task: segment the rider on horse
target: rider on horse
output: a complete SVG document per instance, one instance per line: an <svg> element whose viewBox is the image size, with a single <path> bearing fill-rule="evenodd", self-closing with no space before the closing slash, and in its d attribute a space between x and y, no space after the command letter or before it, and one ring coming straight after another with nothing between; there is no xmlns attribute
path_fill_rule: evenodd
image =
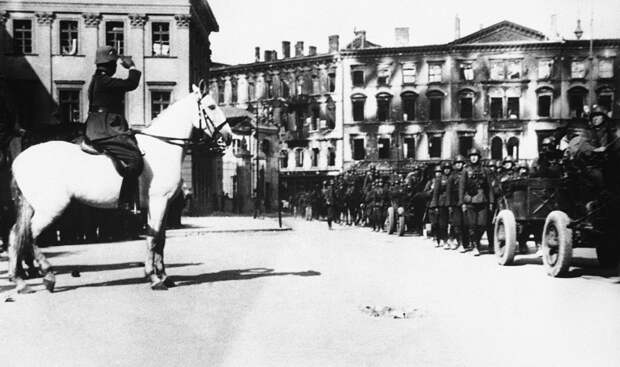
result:
<svg viewBox="0 0 620 367"><path fill-rule="evenodd" d="M124 116L124 105L125 93L137 89L142 73L136 69L133 61L127 57L120 57L122 66L130 70L127 79L114 78L119 57L115 48L108 46L102 46L97 49L95 62L97 66L89 87L88 93L90 110L86 123L86 138L89 143L98 150L112 157L115 162L115 166L120 175L124 178L120 196L119 203L129 205L137 201L138 178L143 168L142 154Z"/></svg>

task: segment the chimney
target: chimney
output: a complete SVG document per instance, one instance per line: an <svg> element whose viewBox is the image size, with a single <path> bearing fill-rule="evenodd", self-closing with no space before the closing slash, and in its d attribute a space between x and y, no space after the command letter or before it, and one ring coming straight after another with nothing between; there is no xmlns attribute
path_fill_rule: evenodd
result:
<svg viewBox="0 0 620 367"><path fill-rule="evenodd" d="M355 30L354 32L355 36L361 40L361 43L360 48L365 48L366 38L366 31L364 30Z"/></svg>
<svg viewBox="0 0 620 367"><path fill-rule="evenodd" d="M271 54L272 58L271 61L277 61L278 59L278 54L276 50L272 50Z"/></svg>
<svg viewBox="0 0 620 367"><path fill-rule="evenodd" d="M260 47L255 47L255 62L260 62Z"/></svg>
<svg viewBox="0 0 620 367"><path fill-rule="evenodd" d="M290 58L290 45L291 47L290 41L282 41L282 52L283 58Z"/></svg>
<svg viewBox="0 0 620 367"><path fill-rule="evenodd" d="M559 35L557 25L557 14L552 14L550 18L550 29L549 38L553 40L559 39Z"/></svg>
<svg viewBox="0 0 620 367"><path fill-rule="evenodd" d="M397 47L408 46L410 43L409 32L409 28L407 27L398 27L396 28L395 29L395 42Z"/></svg>
<svg viewBox="0 0 620 367"><path fill-rule="evenodd" d="M455 17L455 25L454 23L455 30L454 28L455 34L455 39L457 39L461 38L461 22L460 18L457 13L457 15Z"/></svg>
<svg viewBox="0 0 620 367"><path fill-rule="evenodd" d="M339 35L332 35L330 36L329 37L329 52L332 53L337 53L339 50Z"/></svg>
<svg viewBox="0 0 620 367"><path fill-rule="evenodd" d="M304 42L302 41L298 41L295 45L295 57L299 57L304 56Z"/></svg>
<svg viewBox="0 0 620 367"><path fill-rule="evenodd" d="M317 47L315 46L309 46L308 55L309 56L316 56L317 54Z"/></svg>

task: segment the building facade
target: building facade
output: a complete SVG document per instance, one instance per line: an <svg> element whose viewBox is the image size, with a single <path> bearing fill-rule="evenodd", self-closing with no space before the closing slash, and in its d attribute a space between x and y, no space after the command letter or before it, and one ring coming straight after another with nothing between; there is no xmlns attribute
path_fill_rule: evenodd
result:
<svg viewBox="0 0 620 367"><path fill-rule="evenodd" d="M344 154L345 168L363 160L377 161L432 160L449 159L474 147L481 149L484 158L501 159L507 155L530 161L538 156L538 143L570 120L582 118L590 105L596 104L605 106L616 123L620 109L615 93L620 86L618 55L620 51L620 39L593 40L591 58L589 40L550 40L542 33L510 22L504 21L444 45L406 47L375 47L341 51L343 69L344 139Z"/></svg>
<svg viewBox="0 0 620 367"><path fill-rule="evenodd" d="M273 50L266 50L262 61L257 47L255 63L216 68L211 75L210 88L222 106L230 106L269 115L268 123L279 130L279 175L286 195L315 188L323 180L346 169L380 162L382 166L397 168L406 162L449 159L474 147L480 149L484 159L501 159L509 155L522 160L536 159L541 140L572 120L583 118L592 104L604 105L617 124L620 108L615 93L620 88L619 67L620 39L570 40L551 38L540 32L508 21L503 21L446 44L408 47L409 31L403 27L396 30L396 47L382 47L369 41L364 31L356 31L354 40L341 50L337 36L330 36L328 53L318 54L314 46L304 55L302 41L295 44L295 54L291 55L289 42L283 42L281 59Z"/></svg>
<svg viewBox="0 0 620 367"><path fill-rule="evenodd" d="M88 113L88 86L94 70L95 50L102 45L115 46L123 56L131 56L143 76L137 89L127 94L125 102L125 114L132 128L140 129L147 126L158 113L190 91L191 85L208 76L211 52L209 34L220 29L206 0L133 1L121 0L109 0L80 4L67 0L49 1L0 1L0 74L4 75L17 103L16 121L27 130L46 125L81 123L85 121ZM218 190L218 180L211 177L219 165L216 158L194 152L185 160L183 174L186 184L194 186L196 202L194 206L199 211L205 211L210 193ZM117 75L124 77L125 69L119 68Z"/></svg>

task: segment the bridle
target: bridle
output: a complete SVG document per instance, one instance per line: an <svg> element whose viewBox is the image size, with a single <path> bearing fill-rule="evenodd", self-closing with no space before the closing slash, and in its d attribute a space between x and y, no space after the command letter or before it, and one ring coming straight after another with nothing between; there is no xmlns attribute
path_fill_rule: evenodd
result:
<svg viewBox="0 0 620 367"><path fill-rule="evenodd" d="M221 136L221 130L227 122L225 119L221 124L216 125L206 112L201 103L203 97L197 99L197 105L199 117L199 122L198 129L203 133L207 128L212 132L210 137L202 137L206 134L201 134L201 137L196 137L194 133L191 138L176 138L157 135L137 130L132 130L132 134L138 134L152 137L169 144L181 147L185 149L198 146L210 145L219 146L221 144L216 143Z"/></svg>

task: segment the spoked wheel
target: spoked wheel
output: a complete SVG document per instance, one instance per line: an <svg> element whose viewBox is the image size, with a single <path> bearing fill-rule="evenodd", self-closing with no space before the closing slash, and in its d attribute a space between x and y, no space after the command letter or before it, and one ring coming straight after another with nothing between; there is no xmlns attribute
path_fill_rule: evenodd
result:
<svg viewBox="0 0 620 367"><path fill-rule="evenodd" d="M514 258L516 251L517 244L516 225L516 220L512 211L507 209L499 211L494 228L494 249L497 260L500 265L510 265L514 262Z"/></svg>
<svg viewBox="0 0 620 367"><path fill-rule="evenodd" d="M547 216L543 230L542 243L542 256L544 265L549 276L558 277L565 275L569 269L572 257L572 230L567 227L570 222L568 215L561 211L553 211Z"/></svg>

